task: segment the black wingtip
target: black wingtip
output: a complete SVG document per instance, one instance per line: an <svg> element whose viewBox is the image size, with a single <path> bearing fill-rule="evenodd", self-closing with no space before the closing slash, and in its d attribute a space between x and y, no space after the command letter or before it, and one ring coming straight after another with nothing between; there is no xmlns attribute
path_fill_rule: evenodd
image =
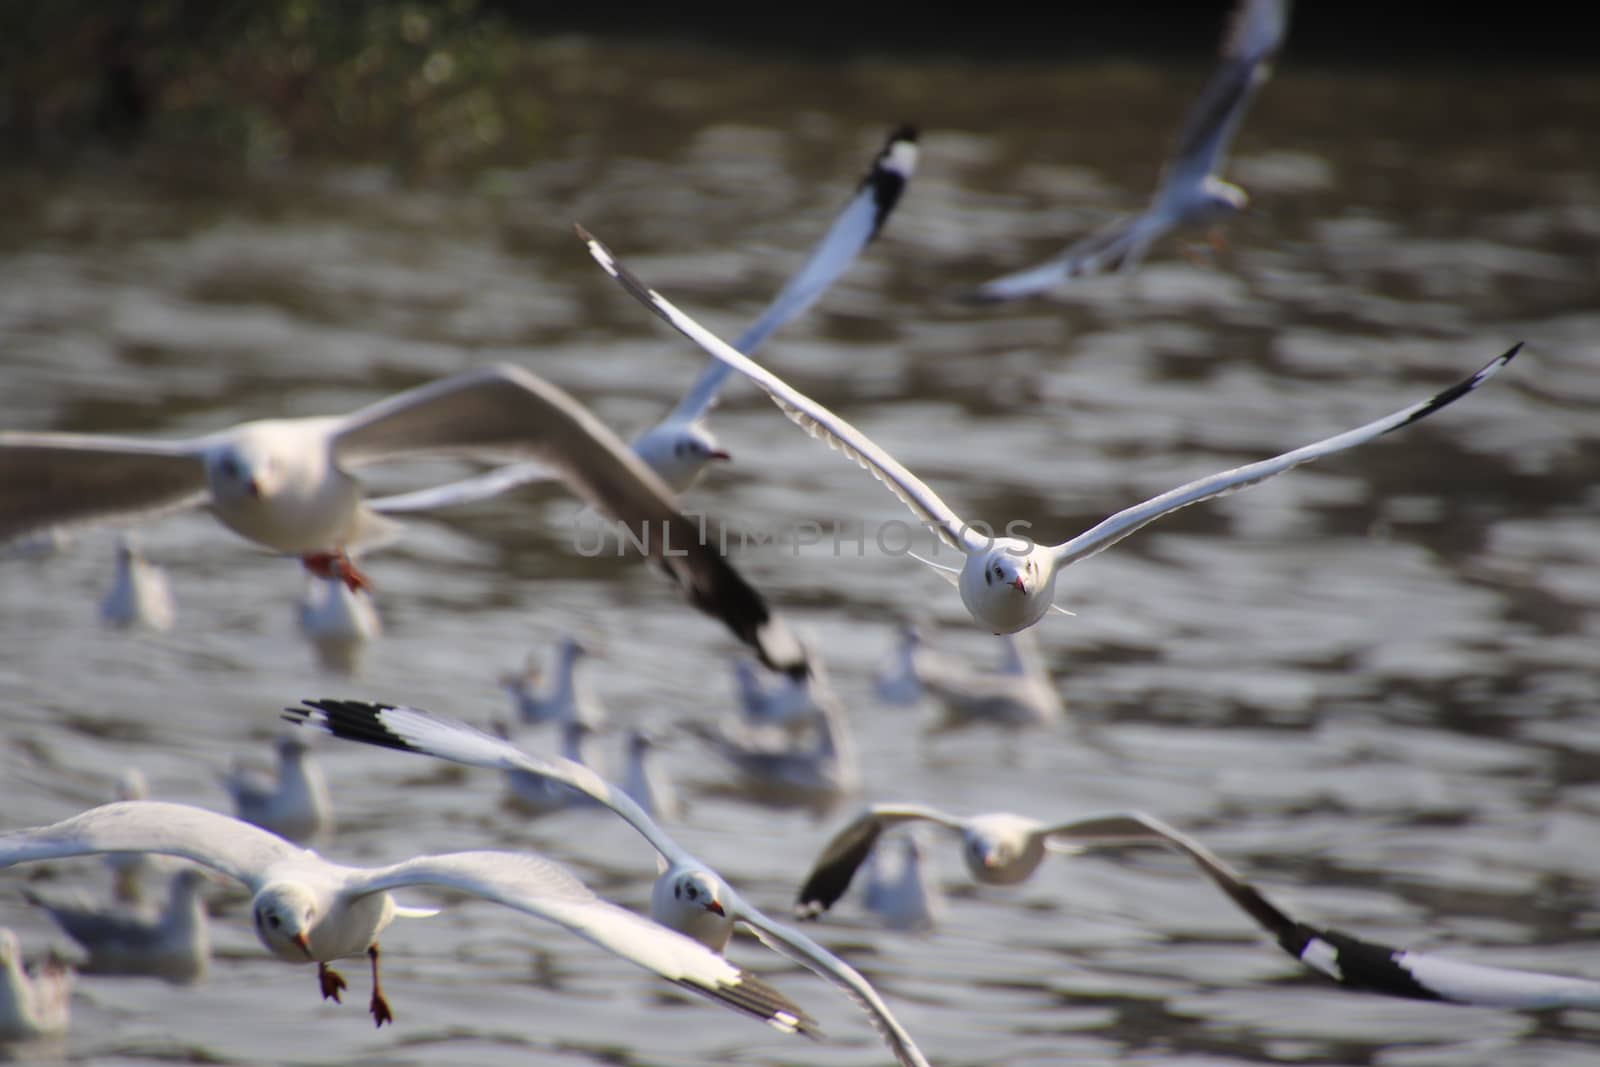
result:
<svg viewBox="0 0 1600 1067"><path fill-rule="evenodd" d="M1420 407L1406 420L1393 428L1397 429L1410 425L1438 411L1478 388L1510 362L1522 349L1524 342L1518 342L1504 353L1492 360L1474 374L1436 395Z"/></svg>
<svg viewBox="0 0 1600 1067"><path fill-rule="evenodd" d="M285 708L282 717L287 721L301 725L310 724L315 712L317 720L313 725L338 738L406 751L415 750L409 743L389 730L382 721L382 712L394 709L394 705L346 699L317 698L301 700L303 706Z"/></svg>

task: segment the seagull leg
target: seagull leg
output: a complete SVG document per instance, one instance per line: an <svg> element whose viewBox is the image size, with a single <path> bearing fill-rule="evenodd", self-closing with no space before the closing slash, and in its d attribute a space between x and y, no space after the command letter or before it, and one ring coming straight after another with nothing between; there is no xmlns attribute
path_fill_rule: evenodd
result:
<svg viewBox="0 0 1600 1067"><path fill-rule="evenodd" d="M393 1016L387 1001L382 992L379 974L379 948L375 942L366 951L371 962L372 984L373 990L369 1008L378 1028L386 1022L393 1022Z"/></svg>
<svg viewBox="0 0 1600 1067"><path fill-rule="evenodd" d="M336 552L324 552L310 553L302 556L302 562L307 571L321 578L340 578L352 592L370 591L372 587L370 580L358 570L345 552L341 550Z"/></svg>
<svg viewBox="0 0 1600 1067"><path fill-rule="evenodd" d="M342 1003L340 993L347 985L346 980L336 971L323 962L318 962L318 976L320 988L323 999L331 999L338 1003Z"/></svg>

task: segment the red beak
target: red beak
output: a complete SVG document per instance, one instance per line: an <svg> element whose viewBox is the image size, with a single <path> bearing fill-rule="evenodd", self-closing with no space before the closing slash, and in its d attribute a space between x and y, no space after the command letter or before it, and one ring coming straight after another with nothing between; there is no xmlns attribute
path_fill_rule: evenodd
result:
<svg viewBox="0 0 1600 1067"><path fill-rule="evenodd" d="M309 960L312 956L312 952L307 938L304 932L298 932L291 940L295 944L304 952Z"/></svg>
<svg viewBox="0 0 1600 1067"><path fill-rule="evenodd" d="M1020 576L1010 584L1019 592L1026 593L1026 587L1023 580Z"/></svg>
<svg viewBox="0 0 1600 1067"><path fill-rule="evenodd" d="M720 449L712 449L707 455L709 460L722 460L724 461L731 460L731 456L727 451Z"/></svg>
<svg viewBox="0 0 1600 1067"><path fill-rule="evenodd" d="M725 910L718 900L713 899L705 906L707 910L719 916L726 916Z"/></svg>
<svg viewBox="0 0 1600 1067"><path fill-rule="evenodd" d="M247 483L245 488L248 495L252 498L259 499L261 495L260 486L256 479L252 478Z"/></svg>

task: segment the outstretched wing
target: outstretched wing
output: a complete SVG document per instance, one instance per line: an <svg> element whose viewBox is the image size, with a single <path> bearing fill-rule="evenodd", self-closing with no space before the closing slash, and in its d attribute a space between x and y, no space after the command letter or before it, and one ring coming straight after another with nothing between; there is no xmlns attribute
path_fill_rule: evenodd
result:
<svg viewBox="0 0 1600 1067"><path fill-rule="evenodd" d="M720 620L774 669L805 673L805 651L761 597L703 535L701 524L679 511L667 486L607 427L569 394L534 374L514 366L496 365L466 372L400 394L341 419L331 438L340 461L367 462L397 455L455 453L537 460L557 472L568 487L597 510L627 528L643 551L677 580L695 607Z"/></svg>
<svg viewBox="0 0 1600 1067"><path fill-rule="evenodd" d="M826 844L816 859L797 896L795 912L803 918L813 918L830 908L846 891L857 870L871 852L879 837L886 828L903 822L925 820L960 832L963 824L961 820L935 809L918 805L874 804L864 809Z"/></svg>
<svg viewBox="0 0 1600 1067"><path fill-rule="evenodd" d="M928 1067L927 1061L909 1034L895 1018L871 984L850 965L793 927L770 918L729 888L727 900L722 901L729 917L751 929L764 944L806 967L821 977L839 987L865 1012L900 1064L906 1067Z"/></svg>
<svg viewBox="0 0 1600 1067"><path fill-rule="evenodd" d="M917 130L907 124L892 132L851 199L799 271L750 327L735 340L734 347L744 354L753 354L772 332L808 309L854 261L879 232L893 210L914 171L917 159ZM713 359L670 415L667 421L688 423L703 416L710 408L732 367Z"/></svg>
<svg viewBox="0 0 1600 1067"><path fill-rule="evenodd" d="M367 870L352 878L350 888L356 893L385 891L408 886L434 886L468 893L563 926L573 933L655 974L733 1009L759 1019L784 1032L816 1036L815 1021L781 993L695 941L600 898L560 864L535 854L479 851L417 857L392 866Z"/></svg>
<svg viewBox="0 0 1600 1067"><path fill-rule="evenodd" d="M1367 424L1271 458L1198 479L1115 514L1090 529L1053 548L1054 564L1058 568L1098 553L1147 524L1184 507L1252 486L1307 462L1359 445L1429 416L1478 388L1513 358L1523 345L1519 343L1466 379L1432 397Z"/></svg>
<svg viewBox="0 0 1600 1067"><path fill-rule="evenodd" d="M713 357L745 375L762 388L794 423L863 466L884 484L949 545L971 552L986 547L986 538L966 526L935 493L895 459L840 416L806 396L720 339L643 283L614 258L608 249L580 226L576 229L595 259L624 289Z"/></svg>
<svg viewBox="0 0 1600 1067"><path fill-rule="evenodd" d="M55 527L140 518L200 505L208 497L201 440L169 441L104 435L0 432L0 543Z"/></svg>
<svg viewBox="0 0 1600 1067"><path fill-rule="evenodd" d="M99 806L54 824L0 834L0 867L33 861L109 853L159 853L191 860L242 882L254 892L259 888L265 871L278 862L300 855L304 850L267 831L234 818L187 805L154 801L120 801Z"/></svg>

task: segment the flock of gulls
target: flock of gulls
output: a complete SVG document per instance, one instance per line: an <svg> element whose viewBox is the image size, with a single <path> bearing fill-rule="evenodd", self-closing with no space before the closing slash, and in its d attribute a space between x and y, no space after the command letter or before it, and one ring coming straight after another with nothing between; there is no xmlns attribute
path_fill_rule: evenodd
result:
<svg viewBox="0 0 1600 1067"><path fill-rule="evenodd" d="M111 903L59 900L19 887L82 950L72 966L55 956L25 967L15 933L0 929L0 1043L63 1033L75 968L89 974L154 974L180 983L200 978L209 960L208 901L241 884L259 943L281 961L316 968L317 996L339 1000L349 984L334 963L364 958L370 970L369 1015L379 1027L397 1018L381 980L379 939L393 922L437 913L395 900L396 892L429 888L482 899L550 922L672 983L785 1032L820 1039L816 1020L786 994L724 955L736 927L811 970L855 1001L901 1065L929 1062L868 978L797 925L823 916L866 867L867 905L896 928L931 929L947 906L923 866L936 834L956 840L974 881L1003 886L1025 882L1051 854L1152 846L1177 852L1285 951L1337 984L1372 993L1518 1008L1600 1005L1600 982L1497 968L1410 952L1292 918L1208 847L1152 815L1128 810L1052 822L1009 813L954 814L920 801L870 804L839 829L800 880L790 917L769 915L665 830L682 805L649 756L660 738L642 730L628 735L623 786L591 770L585 748L608 715L584 682L585 640L568 637L544 665L502 679L516 716L493 732L415 708L347 699L306 699L287 709L274 773L238 766L221 781L236 816L149 798L136 772L119 781L116 800L43 826L0 831L0 868L103 854L114 873ZM379 630L363 556L400 535L399 514L455 508L536 482L559 483L620 527L659 533L634 542L695 608L724 626L749 652L733 666L742 713L737 725L700 728L707 743L750 781L799 795L848 795L855 772L847 724L814 648L724 556L677 502L712 464L730 460L707 423L720 390L736 377L750 381L807 433L864 467L965 561L942 572L981 631L1003 636L1003 658L994 668L955 667L910 626L874 682L884 702L910 704L931 696L944 710L939 730L985 721L1020 730L1059 723L1063 704L1034 647L1030 628L1056 610L1059 573L1176 510L1233 492L1430 417L1484 385L1516 356L1516 346L1448 388L1345 432L1174 488L1052 544L970 522L865 433L753 360L763 340L818 299L882 228L916 168L917 132L896 129L812 256L755 323L730 345L647 285L597 238L578 227L583 246L622 289L711 356L705 370L661 422L627 443L568 393L521 366L491 365L431 382L345 415L261 420L183 439L38 432L0 432L0 541L22 541L75 525L146 519L183 508L203 508L237 536L304 564L308 583L300 622L331 666L343 666ZM334 830L330 794L305 740L314 733L504 773L509 805L543 815L579 806L606 809L640 834L659 865L646 917L601 898L560 863L527 851L467 850L355 867L317 854ZM1049 262L984 284L969 295L981 302L1013 301L1106 269L1132 270L1168 230L1209 227L1244 208L1246 193L1218 177L1229 143L1285 36L1287 0L1242 0L1224 40L1221 64L1191 113L1149 209L1086 237ZM163 576L126 536L119 545L117 580L101 611L112 625L171 626L174 605ZM467 457L499 464L471 478L390 497L368 498L357 475L364 466L415 456ZM540 723L559 728L563 756L534 755L515 743L517 732ZM148 899L147 884L166 881L164 900Z"/></svg>

